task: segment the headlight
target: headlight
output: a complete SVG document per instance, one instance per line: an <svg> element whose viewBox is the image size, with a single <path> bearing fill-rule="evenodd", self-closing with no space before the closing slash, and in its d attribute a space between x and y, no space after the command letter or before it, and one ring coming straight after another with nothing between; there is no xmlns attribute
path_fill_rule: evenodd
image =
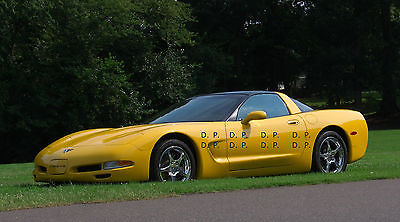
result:
<svg viewBox="0 0 400 222"><path fill-rule="evenodd" d="M126 160L121 160L123 161L115 161L105 162L103 165L103 169L106 170L121 168L126 167L133 166L134 164L134 162Z"/></svg>

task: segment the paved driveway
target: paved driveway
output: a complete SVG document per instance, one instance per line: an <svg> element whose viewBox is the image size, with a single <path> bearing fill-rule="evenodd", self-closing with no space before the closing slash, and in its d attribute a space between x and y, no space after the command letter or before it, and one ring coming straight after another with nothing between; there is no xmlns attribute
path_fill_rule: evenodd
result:
<svg viewBox="0 0 400 222"><path fill-rule="evenodd" d="M0 212L0 221L55 221L59 222L68 221L177 221L325 221L400 221L400 179L394 180L381 180L357 182L338 184L328 184L305 186L271 188L217 193L185 195L178 197L161 199L93 204L83 204L61 207L42 208L4 212Z"/></svg>

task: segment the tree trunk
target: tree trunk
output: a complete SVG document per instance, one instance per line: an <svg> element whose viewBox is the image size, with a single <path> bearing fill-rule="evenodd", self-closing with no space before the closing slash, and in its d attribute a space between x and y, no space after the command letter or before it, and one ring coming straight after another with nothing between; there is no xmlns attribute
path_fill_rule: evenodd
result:
<svg viewBox="0 0 400 222"><path fill-rule="evenodd" d="M362 105L362 92L360 87L354 86L356 87L354 91L355 106L358 108L360 108Z"/></svg>
<svg viewBox="0 0 400 222"><path fill-rule="evenodd" d="M335 101L333 93L329 93L328 96L328 107L331 108L335 106Z"/></svg>
<svg viewBox="0 0 400 222"><path fill-rule="evenodd" d="M365 64L363 55L362 50L362 46L361 42L364 35L363 29L360 22L363 18L362 10L363 12L363 6L357 1L353 2L355 22L356 26L355 37L355 41L353 44L354 58L353 56L354 70L354 74L352 75L353 93L353 98L355 101L355 106L359 109L362 105L362 86L363 78L362 78L365 74L362 70L363 65Z"/></svg>
<svg viewBox="0 0 400 222"><path fill-rule="evenodd" d="M390 8L391 8L392 0L382 0L381 3L382 34L384 47L383 50L381 73L381 76L383 80L382 89L382 101L380 105L379 113L383 115L393 114L400 111L396 103L396 89L394 79L395 71L395 67L397 62L398 56L398 51L393 38L391 23L390 19L391 15Z"/></svg>

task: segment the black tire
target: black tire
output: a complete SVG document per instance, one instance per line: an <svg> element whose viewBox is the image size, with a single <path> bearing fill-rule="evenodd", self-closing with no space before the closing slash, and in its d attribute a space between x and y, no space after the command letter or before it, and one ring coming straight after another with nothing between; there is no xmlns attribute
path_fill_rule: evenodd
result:
<svg viewBox="0 0 400 222"><path fill-rule="evenodd" d="M150 164L150 179L156 181L182 181L191 180L195 178L196 174L196 161L192 151L187 144L180 140L174 139L169 139L162 142L156 145L153 152Z"/></svg>
<svg viewBox="0 0 400 222"><path fill-rule="evenodd" d="M318 137L314 146L313 155L313 160L312 167L313 171L325 173L337 173L345 171L347 165L348 157L348 151L347 146L343 139L337 132L333 131L325 131Z"/></svg>

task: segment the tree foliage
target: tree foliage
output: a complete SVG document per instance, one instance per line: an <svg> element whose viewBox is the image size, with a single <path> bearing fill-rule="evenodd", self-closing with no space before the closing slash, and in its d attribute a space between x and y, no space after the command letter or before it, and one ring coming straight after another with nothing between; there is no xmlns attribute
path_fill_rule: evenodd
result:
<svg viewBox="0 0 400 222"><path fill-rule="evenodd" d="M371 1L343 0L333 1L311 0L302 1L276 0L271 1L261 0L252 1L238 0L209 1L197 0L183 0L192 6L194 15L199 21L191 25L191 29L198 33L196 38L197 44L189 50L190 59L202 65L201 69L195 73L195 83L198 91L213 91L243 89L270 89L275 90L280 86L284 86L286 92L307 95L313 94L327 98L330 106L339 105L343 99L349 100L353 99L357 105L361 104L361 91L366 90L377 90L384 92L391 88L390 93L382 93L386 104L391 104L382 110L396 110L396 87L398 83L398 71L399 60L394 58L398 55L399 18L398 1ZM306 86L300 90L295 86L299 76L306 77ZM388 38L387 30L392 30L392 39ZM388 18L385 27L382 18ZM387 11L382 11L384 5ZM390 71L385 71L388 66Z"/></svg>
<svg viewBox="0 0 400 222"><path fill-rule="evenodd" d="M193 33L186 28L186 24L193 20L188 5L172 0L144 0L140 1L120 0L88 0L84 1L72 0L51 1L47 0L7 0L0 2L1 25L0 30L0 129L2 145L0 150L8 155L0 156L0 162L31 161L35 153L55 139L68 133L86 128L107 127L118 127L139 122L153 111L187 96L191 88L191 66L181 52L185 46L193 44Z"/></svg>
<svg viewBox="0 0 400 222"><path fill-rule="evenodd" d="M47 144L63 135L86 128L107 127L116 127L140 123L151 114L192 95L219 91L265 89L276 90L283 88L288 94L325 96L331 106L338 105L344 100L353 100L357 106L362 103L361 92L367 90L379 90L383 97L380 112L386 115L398 110L397 106L400 63L399 59L400 13L400 1L388 0L376 1L338 0L334 1L312 0L178 0L58 0L0 0L0 135L2 143L0 162L31 161L34 155ZM305 84L299 84L299 77L305 78Z"/></svg>

